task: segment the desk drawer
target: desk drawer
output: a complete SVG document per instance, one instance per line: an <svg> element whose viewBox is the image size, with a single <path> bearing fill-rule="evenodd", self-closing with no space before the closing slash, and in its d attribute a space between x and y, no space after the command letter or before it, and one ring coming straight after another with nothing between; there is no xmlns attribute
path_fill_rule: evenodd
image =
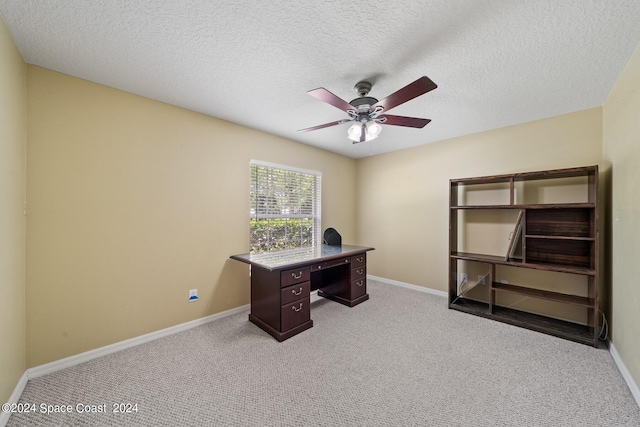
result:
<svg viewBox="0 0 640 427"><path fill-rule="evenodd" d="M284 271L281 274L281 287L285 287L294 284L309 281L310 279L310 267L303 267L301 268Z"/></svg>
<svg viewBox="0 0 640 427"><path fill-rule="evenodd" d="M366 253L362 253L355 256L351 257L351 267L354 268L365 265L366 263Z"/></svg>
<svg viewBox="0 0 640 427"><path fill-rule="evenodd" d="M308 297L285 305L281 306L281 332L285 332L301 324L310 320L310 298Z"/></svg>
<svg viewBox="0 0 640 427"><path fill-rule="evenodd" d="M361 267L353 268L351 271L351 280L357 280L366 277L366 266L359 266Z"/></svg>
<svg viewBox="0 0 640 427"><path fill-rule="evenodd" d="M308 281L281 289L281 301L280 299L281 306L303 298L310 298L310 281Z"/></svg>
<svg viewBox="0 0 640 427"><path fill-rule="evenodd" d="M360 297L366 294L366 279L364 278L360 278L362 279L355 280L351 282L351 299L355 299Z"/></svg>
<svg viewBox="0 0 640 427"><path fill-rule="evenodd" d="M311 271L317 271L325 269L339 265L349 264L351 260L351 259L347 257L345 258L341 258L314 264L311 267Z"/></svg>

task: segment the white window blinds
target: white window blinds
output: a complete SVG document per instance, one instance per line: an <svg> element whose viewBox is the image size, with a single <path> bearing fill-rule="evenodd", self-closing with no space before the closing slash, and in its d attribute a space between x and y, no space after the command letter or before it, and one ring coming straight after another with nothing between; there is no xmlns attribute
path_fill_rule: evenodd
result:
<svg viewBox="0 0 640 427"><path fill-rule="evenodd" d="M309 171L252 160L250 164L251 168L250 211L250 251L254 253L275 250L314 246L321 243L321 172Z"/></svg>

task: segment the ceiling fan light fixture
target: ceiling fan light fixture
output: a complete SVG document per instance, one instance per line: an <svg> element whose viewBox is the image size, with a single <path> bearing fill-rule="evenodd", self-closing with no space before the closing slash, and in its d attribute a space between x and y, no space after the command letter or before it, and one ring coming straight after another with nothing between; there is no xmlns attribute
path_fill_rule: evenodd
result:
<svg viewBox="0 0 640 427"><path fill-rule="evenodd" d="M358 142L360 141L361 134L362 128L362 124L356 120L349 128L347 132L348 138L353 141Z"/></svg>
<svg viewBox="0 0 640 427"><path fill-rule="evenodd" d="M382 129L382 126L374 120L370 120L370 121L366 123L366 129L367 139L365 140L369 140L377 138L380 134Z"/></svg>
<svg viewBox="0 0 640 427"><path fill-rule="evenodd" d="M373 120L370 120L365 123L359 121L355 121L348 129L347 133L348 139L349 139L355 142L361 142L361 137L363 129L365 133L365 137L364 141L369 141L375 139L380 135L382 128L380 124Z"/></svg>

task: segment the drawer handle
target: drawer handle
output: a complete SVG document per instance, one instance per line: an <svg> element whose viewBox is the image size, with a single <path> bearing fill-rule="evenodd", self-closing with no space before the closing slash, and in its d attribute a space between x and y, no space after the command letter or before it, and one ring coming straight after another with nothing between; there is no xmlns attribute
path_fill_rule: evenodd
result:
<svg viewBox="0 0 640 427"><path fill-rule="evenodd" d="M300 279L302 277L303 273L301 270L297 276L296 274L292 272L291 274L293 278L298 279Z"/></svg>
<svg viewBox="0 0 640 427"><path fill-rule="evenodd" d="M295 312L299 312L302 308L303 304L301 303L300 302L299 308L297 308L294 306L292 306L292 308Z"/></svg>
<svg viewBox="0 0 640 427"><path fill-rule="evenodd" d="M361 281L357 281L356 284L359 287L363 286L364 282L363 280L359 280Z"/></svg>
<svg viewBox="0 0 640 427"><path fill-rule="evenodd" d="M322 265L318 265L318 267L316 268L321 269L322 267Z"/></svg>
<svg viewBox="0 0 640 427"><path fill-rule="evenodd" d="M356 270L357 274L363 274L364 270L363 269L360 269Z"/></svg>
<svg viewBox="0 0 640 427"><path fill-rule="evenodd" d="M357 262L361 262L363 261L363 257L358 257L356 258Z"/></svg>
<svg viewBox="0 0 640 427"><path fill-rule="evenodd" d="M349 259L345 259L345 263L349 263L351 261Z"/></svg>
<svg viewBox="0 0 640 427"><path fill-rule="evenodd" d="M302 295L301 294L303 289L301 286L299 290L296 294L296 291L292 289L292 294L296 296Z"/></svg>

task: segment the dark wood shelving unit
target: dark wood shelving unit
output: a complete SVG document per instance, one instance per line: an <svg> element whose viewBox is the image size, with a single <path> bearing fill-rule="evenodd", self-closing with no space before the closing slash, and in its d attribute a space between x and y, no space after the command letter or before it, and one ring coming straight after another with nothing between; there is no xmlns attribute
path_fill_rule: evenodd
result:
<svg viewBox="0 0 640 427"><path fill-rule="evenodd" d="M449 295L449 307L459 311L515 325L597 347L600 329L599 298L598 166L574 168L450 180ZM517 248L522 258L510 256L516 238L511 242L506 256L458 251L459 237L464 228L458 212L475 210L493 210L497 212L507 210L520 210L513 234L518 239ZM585 276L587 285L586 296L569 294L561 291L543 290L543 286L503 283L496 281L496 266L505 266ZM576 178L585 181L586 193L585 202L552 203L518 203L516 186L531 181L541 185L554 185L563 178ZM586 322L580 323L498 305L496 295L500 293L510 293L543 301L550 301L562 305L583 307L587 311ZM467 297L458 287L458 261L470 261L488 265L488 301L481 301ZM466 204L460 200L461 189L467 190L488 184L493 185L503 185L508 198L508 203L488 204L476 203Z"/></svg>

